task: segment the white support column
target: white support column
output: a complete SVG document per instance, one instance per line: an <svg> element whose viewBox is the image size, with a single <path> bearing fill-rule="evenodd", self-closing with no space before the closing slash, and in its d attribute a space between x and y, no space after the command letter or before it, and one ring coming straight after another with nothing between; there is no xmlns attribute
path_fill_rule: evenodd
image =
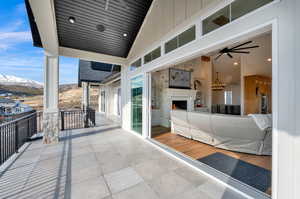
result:
<svg viewBox="0 0 300 199"><path fill-rule="evenodd" d="M87 82L82 82L83 93L82 96L82 106L83 110L85 110L89 108L90 102L90 101L89 85L91 85Z"/></svg>
<svg viewBox="0 0 300 199"><path fill-rule="evenodd" d="M59 127L59 110L58 105L59 89L59 60L58 56L54 56L46 53L45 55L44 72L44 103L43 122L44 132L43 143L48 144L53 143L57 143L58 141Z"/></svg>

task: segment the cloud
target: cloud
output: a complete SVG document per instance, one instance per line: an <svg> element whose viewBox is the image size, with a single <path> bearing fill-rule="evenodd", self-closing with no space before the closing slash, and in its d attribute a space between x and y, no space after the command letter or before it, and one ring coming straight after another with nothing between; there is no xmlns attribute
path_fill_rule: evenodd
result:
<svg viewBox="0 0 300 199"><path fill-rule="evenodd" d="M31 33L29 31L26 31L22 32L0 32L0 41L22 41L20 42L26 41L30 41L31 39Z"/></svg>
<svg viewBox="0 0 300 199"><path fill-rule="evenodd" d="M30 56L24 56L17 54L10 54L7 56L0 56L0 67L3 66L24 66L37 67L41 67L43 62L43 56L36 56L38 57Z"/></svg>
<svg viewBox="0 0 300 199"><path fill-rule="evenodd" d="M17 45L26 42L31 42L31 34L29 31L26 31L22 32L0 32L0 50L6 50L12 48Z"/></svg>

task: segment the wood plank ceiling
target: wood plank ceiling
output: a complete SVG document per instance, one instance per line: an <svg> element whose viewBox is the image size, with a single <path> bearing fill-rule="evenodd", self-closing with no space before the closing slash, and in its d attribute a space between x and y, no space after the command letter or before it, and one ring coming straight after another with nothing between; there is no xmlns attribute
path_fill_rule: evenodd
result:
<svg viewBox="0 0 300 199"><path fill-rule="evenodd" d="M147 13L153 0L109 0L108 5L106 0L54 0L58 37L60 46L89 51L99 53L121 57L127 57L131 47L137 35ZM75 19L75 23L70 23L70 18ZM31 28L33 22L31 20Z"/></svg>

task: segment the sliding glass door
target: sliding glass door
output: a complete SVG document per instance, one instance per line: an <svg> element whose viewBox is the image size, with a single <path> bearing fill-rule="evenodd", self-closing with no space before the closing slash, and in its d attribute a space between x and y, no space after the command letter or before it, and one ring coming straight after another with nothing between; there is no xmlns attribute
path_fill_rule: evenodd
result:
<svg viewBox="0 0 300 199"><path fill-rule="evenodd" d="M131 129L136 132L142 135L142 125L143 119L142 115L143 111L143 76L139 76L134 78L131 80Z"/></svg>

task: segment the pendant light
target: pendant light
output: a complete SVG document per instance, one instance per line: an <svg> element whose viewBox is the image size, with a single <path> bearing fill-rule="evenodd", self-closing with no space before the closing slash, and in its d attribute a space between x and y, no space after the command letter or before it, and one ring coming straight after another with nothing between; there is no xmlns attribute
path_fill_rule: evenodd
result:
<svg viewBox="0 0 300 199"><path fill-rule="evenodd" d="M216 78L213 84L212 85L212 90L215 91L219 91L224 90L226 85L220 81L218 76L219 74L220 73L216 72Z"/></svg>

